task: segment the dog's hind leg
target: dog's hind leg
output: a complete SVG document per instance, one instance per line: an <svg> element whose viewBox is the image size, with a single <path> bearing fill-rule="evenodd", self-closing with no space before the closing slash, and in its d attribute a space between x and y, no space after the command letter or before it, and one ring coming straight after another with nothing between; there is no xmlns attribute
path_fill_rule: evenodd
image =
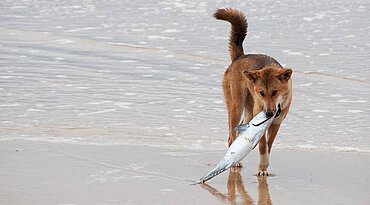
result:
<svg viewBox="0 0 370 205"><path fill-rule="evenodd" d="M228 113L229 136L228 140L228 144L229 148L230 146L235 139L237 132L233 129L238 126L241 121L244 110L245 104L245 98L242 98L242 93L240 89L233 89L226 79L224 79L223 87Z"/></svg>
<svg viewBox="0 0 370 205"><path fill-rule="evenodd" d="M231 144L232 144L236 137L237 133L235 130L235 126L236 127L241 123L244 111L244 105L245 101L242 99L241 94L236 91L236 93L231 93L232 99L228 106L229 124L229 138L228 142L229 148Z"/></svg>
<svg viewBox="0 0 370 205"><path fill-rule="evenodd" d="M238 106L231 106L228 110L229 131L228 146L230 147L234 140L235 140L237 132L233 129L239 125L243 112L243 108L242 108Z"/></svg>

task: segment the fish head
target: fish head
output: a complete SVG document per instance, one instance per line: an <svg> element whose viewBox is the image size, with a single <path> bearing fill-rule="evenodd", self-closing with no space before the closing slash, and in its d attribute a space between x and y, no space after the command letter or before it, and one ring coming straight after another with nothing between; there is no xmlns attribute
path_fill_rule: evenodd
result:
<svg viewBox="0 0 370 205"><path fill-rule="evenodd" d="M254 126L255 127L259 126L265 123L271 119L272 119L272 116L268 115L265 112L261 111L263 112L258 113L250 122L249 124Z"/></svg>
<svg viewBox="0 0 370 205"><path fill-rule="evenodd" d="M249 124L255 126L253 127L257 127L259 126L264 127L262 126L267 126L271 123L273 119L278 117L280 115L281 111L281 107L280 102L276 107L275 111L270 114L263 111L262 111L255 116L249 123Z"/></svg>

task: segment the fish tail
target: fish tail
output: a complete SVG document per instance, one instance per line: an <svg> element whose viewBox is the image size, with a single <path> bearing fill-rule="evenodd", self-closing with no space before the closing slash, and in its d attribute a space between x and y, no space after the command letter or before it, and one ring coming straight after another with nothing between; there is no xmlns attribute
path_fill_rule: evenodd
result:
<svg viewBox="0 0 370 205"><path fill-rule="evenodd" d="M205 182L220 174L228 169L232 166L232 163L230 163L220 162L215 168L206 175L196 182L194 183L197 184L203 183Z"/></svg>

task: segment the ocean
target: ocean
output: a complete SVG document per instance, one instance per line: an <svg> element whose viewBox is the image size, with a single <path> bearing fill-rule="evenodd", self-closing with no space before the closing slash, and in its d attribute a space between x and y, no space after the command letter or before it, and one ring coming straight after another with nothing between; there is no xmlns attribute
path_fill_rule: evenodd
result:
<svg viewBox="0 0 370 205"><path fill-rule="evenodd" d="M248 34L244 43L244 53L262 53L272 56L285 66L293 69L293 103L290 112L280 130L273 149L289 149L343 152L370 152L370 106L370 78L370 19L368 13L370 5L367 0L349 1L340 0L328 1L313 0L305 4L297 0L275 1L212 1L208 0L194 1L174 1L170 0L146 1L92 0L76 1L4 0L0 5L0 141L21 140L102 145L129 144L191 149L224 150L227 145L227 116L221 85L223 73L230 62L227 45L230 27L229 23L215 20L212 15L215 9L222 7L233 7L242 10L248 18Z"/></svg>

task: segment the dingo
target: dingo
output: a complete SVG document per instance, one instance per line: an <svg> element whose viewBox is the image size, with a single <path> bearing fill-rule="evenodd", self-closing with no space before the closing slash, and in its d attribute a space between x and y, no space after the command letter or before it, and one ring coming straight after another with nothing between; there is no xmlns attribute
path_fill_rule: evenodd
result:
<svg viewBox="0 0 370 205"><path fill-rule="evenodd" d="M269 155L271 151L272 145L282 122L287 116L292 99L292 89L291 78L292 70L288 68L283 68L274 58L261 54L250 54L244 55L243 46L242 44L245 38L247 30L247 22L243 13L236 9L231 8L217 9L213 16L217 19L227 21L231 23L231 28L229 44L231 63L224 74L223 83L223 90L228 112L229 133L228 144L230 146L234 140L237 134L234 128L238 126L242 120L248 122L261 111L265 112L267 116L272 116L275 112L279 113L276 117L267 131L261 139L259 143L260 160L259 169L256 176L268 176L267 170L269 163Z"/></svg>

